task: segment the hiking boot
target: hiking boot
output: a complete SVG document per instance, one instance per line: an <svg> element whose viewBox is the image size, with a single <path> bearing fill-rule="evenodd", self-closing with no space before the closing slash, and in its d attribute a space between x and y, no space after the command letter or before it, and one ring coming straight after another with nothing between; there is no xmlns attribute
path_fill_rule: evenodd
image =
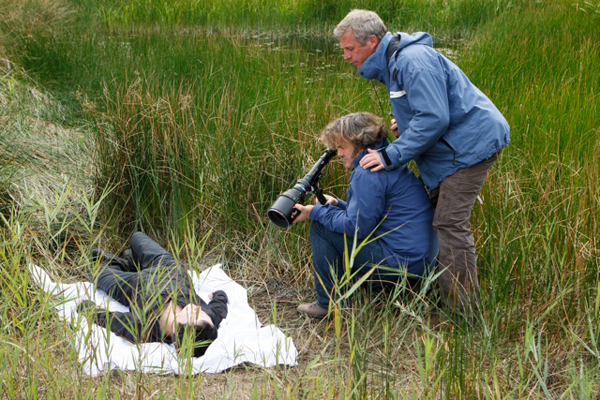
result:
<svg viewBox="0 0 600 400"><path fill-rule="evenodd" d="M328 314L328 309L321 306L316 302L312 303L303 303L298 306L297 309L298 312L307 316L311 318L320 319L325 318Z"/></svg>

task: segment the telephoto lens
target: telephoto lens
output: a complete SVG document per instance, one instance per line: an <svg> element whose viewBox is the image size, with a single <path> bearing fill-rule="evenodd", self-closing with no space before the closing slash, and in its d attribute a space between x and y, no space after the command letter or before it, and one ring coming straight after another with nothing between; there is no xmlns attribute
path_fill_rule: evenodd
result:
<svg viewBox="0 0 600 400"><path fill-rule="evenodd" d="M267 212L268 218L276 225L281 228L285 229L289 228L299 211L293 207L298 203L303 203L308 192L312 192L316 194L322 204L325 202L321 190L317 185L322 176L322 170L327 164L336 154L336 150L327 149L311 169L308 174L296 182L295 186L280 195Z"/></svg>
<svg viewBox="0 0 600 400"><path fill-rule="evenodd" d="M298 184L288 190L279 196L267 212L269 219L276 225L281 228L286 229L291 225L296 214L294 207L296 203L303 203L307 190L302 185Z"/></svg>

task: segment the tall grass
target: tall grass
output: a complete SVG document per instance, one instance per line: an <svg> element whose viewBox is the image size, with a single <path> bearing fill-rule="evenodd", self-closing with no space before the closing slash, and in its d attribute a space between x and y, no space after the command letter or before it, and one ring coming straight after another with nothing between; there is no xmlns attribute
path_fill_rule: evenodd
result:
<svg viewBox="0 0 600 400"><path fill-rule="evenodd" d="M132 82L116 83L110 91L106 89L102 112L97 115L98 134L96 138L99 169L97 186L102 187L114 186L111 197L113 201L112 208L120 221L123 230L130 231L135 228L134 221L142 219L150 226L161 226L161 221L194 220L193 210L201 204L202 194L198 193L204 179L197 155L204 153L200 140L194 140L195 124L191 114L191 97L182 86L163 96L156 95L143 86L139 77Z"/></svg>
<svg viewBox="0 0 600 400"><path fill-rule="evenodd" d="M480 25L507 11L516 11L529 1L516 3L493 0L471 0L453 1L435 0L426 2L411 0L400 2L389 0L378 1L370 0L297 0L293 1L283 0L249 0L241 2L237 0L207 0L203 1L189 0L170 2L163 0L134 0L125 3L113 0L105 1L98 5L87 0L75 1L86 13L98 15L108 30L135 29L145 26L176 27L200 25L229 29L236 28L255 30L272 29L287 32L328 29L344 17L350 9L359 8L374 10L390 24L409 30L415 27L425 28L429 31L444 32L446 39L461 37Z"/></svg>
<svg viewBox="0 0 600 400"><path fill-rule="evenodd" d="M543 325L551 321L555 330L564 324L573 328L569 315L585 312L587 306L583 299L596 297L597 287L599 198L597 189L600 121L600 108L596 92L600 77L599 63L600 48L590 44L600 39L596 28L598 20L568 3L557 3L536 9L519 19L510 19L507 14L483 31L481 40L467 56L467 71L480 85L504 109L512 128L512 145L505 153L499 169L492 176L491 182L485 191L487 206L476 210L476 220L481 223L480 240L481 244L497 242L495 246L483 245L481 257L487 267L483 271L490 293L493 308L499 306L516 315L501 317L517 325L525 323L516 316L523 312ZM557 45L551 38L560 37L564 46ZM585 329L583 324L577 323L578 329Z"/></svg>
<svg viewBox="0 0 600 400"><path fill-rule="evenodd" d="M87 70L86 59L92 58L97 71L114 71L106 61L117 62L123 67L103 78L102 94L98 96L98 80L80 82L89 95L79 98L84 107L93 117L97 127L96 141L100 163L99 187L114 183L120 188L114 192L115 203L108 208L121 214L129 225L159 226L166 229L174 229L200 217L222 230L236 230L245 234L267 226L264 214L269 202L286 186L293 184L322 151L314 136L335 115L355 107L357 103L380 108L377 103L368 104L373 97L349 96L350 91L361 86L372 92L372 86L353 79L329 56L319 60L320 53L299 53L291 50L292 45L307 45L306 39L249 38L239 35L224 38L217 44L206 43L204 36L168 35L153 34L149 37L127 37L125 41L106 43L99 55L88 56L90 42L86 39L75 51L82 63L73 58L68 64ZM54 56L53 42L40 47L48 49L47 57ZM56 76L70 67L61 63L61 71ZM330 49L332 43L324 41L323 46ZM311 158L303 159L299 154L309 154Z"/></svg>
<svg viewBox="0 0 600 400"><path fill-rule="evenodd" d="M3 396L22 393L79 398L111 393L125 397L151 393L168 396L162 385L174 385L180 398L200 393L222 397L326 398L591 398L599 395L600 351L597 321L600 314L599 243L600 69L599 12L593 3L564 0L508 2L477 0L381 2L327 1L186 1L136 0L125 2L56 1L0 2L1 55L20 67L3 68L0 81L0 189L4 195L5 210L0 231L0 287L8 300L0 306ZM341 311L333 322L311 323L295 317L293 310L297 302L312 299L310 255L305 225L282 231L269 225L264 212L274 199L308 169L322 151L316 135L332 118L358 110L387 114L386 89L354 76L351 66L343 65L329 31L352 6L377 10L394 30L429 30L472 79L499 107L511 124L511 146L502 153L473 211L472 223L477 242L484 312L476 328L446 324L433 331L427 315L436 310L434 292L407 299L400 290L378 296L357 290L353 309ZM234 276L247 286L261 318L277 323L293 336L300 351L300 367L288 370L235 370L222 377L159 377L123 374L93 382L80 373L66 339L57 333L69 328L57 323L48 306L53 301L30 289L25 264L31 259L42 263L59 279L82 275L90 268L89 249L98 244L115 248L136 227L149 231L192 264L204 252L226 259ZM327 192L343 195L348 177L339 164L331 163L322 182ZM69 364L55 373L54 365Z"/></svg>

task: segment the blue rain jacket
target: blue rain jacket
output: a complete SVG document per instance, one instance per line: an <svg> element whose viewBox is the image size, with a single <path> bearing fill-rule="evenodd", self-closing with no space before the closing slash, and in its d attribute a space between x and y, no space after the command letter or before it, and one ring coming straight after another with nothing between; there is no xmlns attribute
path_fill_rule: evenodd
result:
<svg viewBox="0 0 600 400"><path fill-rule="evenodd" d="M391 267L405 266L410 274L421 276L425 273L425 263L431 261L428 257L432 247L436 241L432 227L433 212L430 200L421 183L405 165L393 170L374 173L360 166L359 161L368 152L365 150L355 158L345 201L338 199L338 206L316 204L309 215L312 220L319 222L331 231L354 237L356 232L357 239L362 240L374 231L372 238L383 235L379 240L386 256L385 264ZM385 140L372 148L381 149L389 144Z"/></svg>
<svg viewBox="0 0 600 400"><path fill-rule="evenodd" d="M376 79L385 84L388 90L391 103L401 136L384 150L380 151L386 170L391 170L411 160L416 161L422 179L429 190L433 189L459 169L472 166L496 153L509 144L509 125L497 108L466 76L457 66L433 48L431 35L421 32L410 35L405 33L387 34L383 37L375 53L365 60L358 74L368 79ZM399 46L387 63L386 52L393 35L400 38Z"/></svg>

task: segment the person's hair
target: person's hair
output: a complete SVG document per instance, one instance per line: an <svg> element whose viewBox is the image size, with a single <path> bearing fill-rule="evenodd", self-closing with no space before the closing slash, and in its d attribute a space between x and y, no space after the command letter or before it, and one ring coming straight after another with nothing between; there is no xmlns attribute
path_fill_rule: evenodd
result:
<svg viewBox="0 0 600 400"><path fill-rule="evenodd" d="M186 336L191 335L193 339L193 357L199 357L205 354L208 347L217 337L217 329L206 321L199 325L177 324L177 333L175 346L180 350L185 343Z"/></svg>
<svg viewBox="0 0 600 400"><path fill-rule="evenodd" d="M370 113L364 112L359 112L346 115L329 123L321 133L320 139L325 146L334 150L341 140L345 140L357 148L367 148L373 146L387 137L387 130L382 119Z"/></svg>
<svg viewBox="0 0 600 400"><path fill-rule="evenodd" d="M375 12L361 9L352 9L346 16L336 27L333 32L335 37L339 40L344 33L349 29L351 29L355 39L363 45L365 45L368 38L375 34L379 42L387 32L387 28L382 20Z"/></svg>

